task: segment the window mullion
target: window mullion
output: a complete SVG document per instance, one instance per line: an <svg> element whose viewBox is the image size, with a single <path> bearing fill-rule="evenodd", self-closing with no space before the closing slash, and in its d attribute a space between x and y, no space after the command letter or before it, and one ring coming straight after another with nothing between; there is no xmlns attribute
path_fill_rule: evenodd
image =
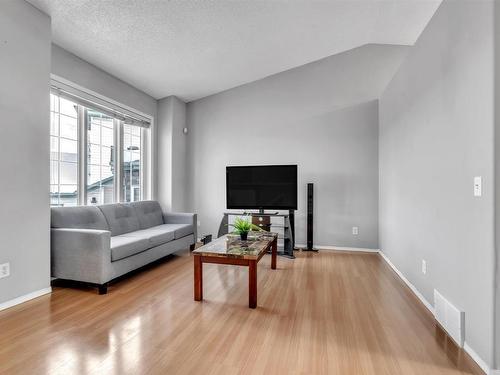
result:
<svg viewBox="0 0 500 375"><path fill-rule="evenodd" d="M146 189L147 187L145 183L146 178L145 177L145 173L147 166L146 155L145 151L147 148L147 141L145 135L146 129L141 128L140 133L140 190L141 194L140 199L142 200L146 199L150 199L150 197L146 195Z"/></svg>
<svg viewBox="0 0 500 375"><path fill-rule="evenodd" d="M88 155L87 138L87 130L88 126L87 111L84 106L78 105L78 130L79 134L78 141L78 148L79 152L78 159L78 205L87 205L87 193L86 189L87 181L87 159Z"/></svg>
<svg viewBox="0 0 500 375"><path fill-rule="evenodd" d="M114 118L114 145L115 143L114 152L114 160L115 180L114 187L115 201L120 202L124 201L123 186L123 147L123 125L121 120Z"/></svg>

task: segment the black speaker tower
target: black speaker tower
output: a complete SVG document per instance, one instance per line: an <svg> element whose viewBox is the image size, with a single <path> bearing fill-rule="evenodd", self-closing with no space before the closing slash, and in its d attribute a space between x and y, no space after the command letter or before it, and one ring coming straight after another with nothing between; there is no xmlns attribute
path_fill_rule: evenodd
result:
<svg viewBox="0 0 500 375"><path fill-rule="evenodd" d="M318 251L313 248L313 224L314 202L314 187L313 183L308 183L307 186L307 247L306 251Z"/></svg>

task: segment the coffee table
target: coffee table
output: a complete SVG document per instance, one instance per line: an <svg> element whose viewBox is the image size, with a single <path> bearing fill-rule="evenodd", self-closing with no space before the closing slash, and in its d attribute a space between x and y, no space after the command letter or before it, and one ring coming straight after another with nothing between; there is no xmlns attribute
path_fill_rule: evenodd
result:
<svg viewBox="0 0 500 375"><path fill-rule="evenodd" d="M271 269L276 269L277 247L277 242L278 234L270 232L249 232L247 241L242 241L238 236L229 234L221 237L193 251L194 265L194 301L201 301L203 298L203 263L210 263L230 265L245 266L249 266L249 308L256 308L257 304L257 264L262 257L271 249Z"/></svg>

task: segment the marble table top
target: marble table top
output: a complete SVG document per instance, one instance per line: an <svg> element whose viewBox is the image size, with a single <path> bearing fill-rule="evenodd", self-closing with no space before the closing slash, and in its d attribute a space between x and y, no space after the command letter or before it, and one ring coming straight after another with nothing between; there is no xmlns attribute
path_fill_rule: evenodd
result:
<svg viewBox="0 0 500 375"><path fill-rule="evenodd" d="M239 235L233 234L228 234L218 238L211 242L193 251L195 255L222 257L231 257L243 259L256 259L265 251L269 248L270 243L274 241L278 236L278 233L268 232L249 232L247 241L242 241Z"/></svg>

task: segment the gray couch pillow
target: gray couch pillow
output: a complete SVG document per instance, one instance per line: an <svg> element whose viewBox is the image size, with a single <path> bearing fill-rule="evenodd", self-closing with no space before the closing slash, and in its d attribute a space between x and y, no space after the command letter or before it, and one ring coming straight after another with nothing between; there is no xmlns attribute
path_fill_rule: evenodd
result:
<svg viewBox="0 0 500 375"><path fill-rule="evenodd" d="M97 206L102 212L108 224L112 236L115 236L135 231L140 229L139 221L134 208L127 204L122 204L118 203L116 204L112 204Z"/></svg>
<svg viewBox="0 0 500 375"><path fill-rule="evenodd" d="M69 228L88 229L109 230L107 222L103 214L100 209L94 206L80 206L76 207L51 207L51 228Z"/></svg>
<svg viewBox="0 0 500 375"><path fill-rule="evenodd" d="M151 227L160 225L164 224L163 219L163 215L161 207L157 201L141 201L130 203L130 205L134 208L140 224L141 229L146 229Z"/></svg>

